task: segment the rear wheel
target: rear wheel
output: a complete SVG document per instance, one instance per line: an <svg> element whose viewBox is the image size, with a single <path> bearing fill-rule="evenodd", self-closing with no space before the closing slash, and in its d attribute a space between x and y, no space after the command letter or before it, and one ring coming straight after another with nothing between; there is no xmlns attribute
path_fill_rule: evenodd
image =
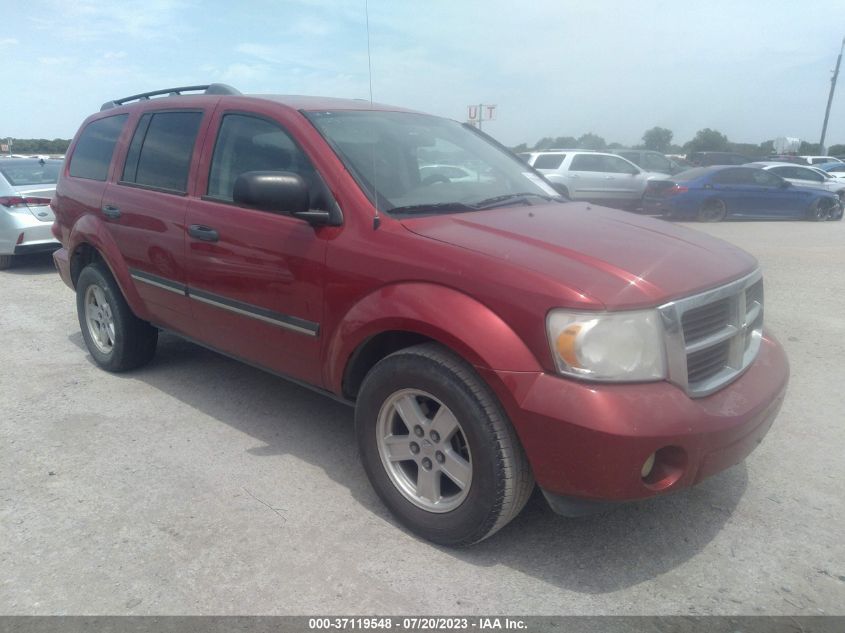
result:
<svg viewBox="0 0 845 633"><path fill-rule="evenodd" d="M515 432L492 392L467 363L436 344L423 344L394 353L378 363L366 377L359 393L356 409L356 435L365 470L376 492L401 523L420 536L442 545L463 546L480 541L496 532L519 513L533 490L534 483L527 460Z"/></svg>
<svg viewBox="0 0 845 633"><path fill-rule="evenodd" d="M0 255L0 270L4 270L10 268L12 265L13 259L13 255Z"/></svg>
<svg viewBox="0 0 845 633"><path fill-rule="evenodd" d="M727 208L725 202L719 199L709 199L702 203L697 216L698 221L705 222L718 222L724 220L727 215Z"/></svg>
<svg viewBox="0 0 845 633"><path fill-rule="evenodd" d="M103 265L96 263L87 265L81 272L76 286L78 319L87 348L94 360L102 368L115 373L140 367L152 359L157 345L158 330L133 314L111 274Z"/></svg>

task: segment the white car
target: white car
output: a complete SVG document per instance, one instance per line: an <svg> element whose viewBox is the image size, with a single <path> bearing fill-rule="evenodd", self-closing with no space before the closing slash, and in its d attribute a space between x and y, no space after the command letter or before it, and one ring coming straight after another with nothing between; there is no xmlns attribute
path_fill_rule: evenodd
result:
<svg viewBox="0 0 845 633"><path fill-rule="evenodd" d="M11 266L14 255L56 250L60 245L51 232L54 216L49 204L54 193L62 161L21 158L10 158L0 162L0 270Z"/></svg>
<svg viewBox="0 0 845 633"><path fill-rule="evenodd" d="M632 210L640 207L647 183L650 179L667 179L667 174L645 171L630 161L614 154L581 150L553 150L555 151L532 152L527 162L544 175L564 195L572 200L585 200L616 207Z"/></svg>
<svg viewBox="0 0 845 633"><path fill-rule="evenodd" d="M818 168L790 163L776 162L757 162L746 165L750 167L757 167L771 172L798 186L828 191L838 195L841 202L845 205L845 180L839 179Z"/></svg>
<svg viewBox="0 0 845 633"><path fill-rule="evenodd" d="M797 157L806 160L808 165L813 165L834 162L843 162L838 159L831 156L820 156L806 155L802 155Z"/></svg>
<svg viewBox="0 0 845 633"><path fill-rule="evenodd" d="M421 182L434 182L438 181L449 182L471 182L485 180L478 173L461 166L444 164L432 164L419 167L419 174Z"/></svg>

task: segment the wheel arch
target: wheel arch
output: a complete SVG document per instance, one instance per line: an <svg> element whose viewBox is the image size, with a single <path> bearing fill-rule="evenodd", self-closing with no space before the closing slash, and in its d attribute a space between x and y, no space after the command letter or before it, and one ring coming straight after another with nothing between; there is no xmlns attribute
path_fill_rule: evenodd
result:
<svg viewBox="0 0 845 633"><path fill-rule="evenodd" d="M475 367L516 371L542 371L540 363L515 331L489 308L473 298L454 289L434 284L413 282L386 286L366 296L352 307L335 329L326 354L326 384L333 391L353 400L366 373L381 359L398 350L425 342L436 342L453 352Z"/></svg>
<svg viewBox="0 0 845 633"><path fill-rule="evenodd" d="M141 319L148 320L149 316L131 278L128 267L117 245L108 230L100 220L86 214L78 220L71 231L67 247L70 269L71 282L75 288L79 276L83 268L90 263L99 262L106 266L120 289L132 312Z"/></svg>

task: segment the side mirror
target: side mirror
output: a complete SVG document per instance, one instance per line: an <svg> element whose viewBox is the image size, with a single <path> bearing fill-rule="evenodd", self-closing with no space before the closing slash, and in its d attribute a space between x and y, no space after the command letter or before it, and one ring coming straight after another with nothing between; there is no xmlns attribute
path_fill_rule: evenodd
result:
<svg viewBox="0 0 845 633"><path fill-rule="evenodd" d="M234 184L233 197L234 202L272 212L287 214L301 219L315 226L330 224L331 218L329 211L310 209L310 197L308 187L301 175L290 172L278 171L251 171L239 175Z"/></svg>

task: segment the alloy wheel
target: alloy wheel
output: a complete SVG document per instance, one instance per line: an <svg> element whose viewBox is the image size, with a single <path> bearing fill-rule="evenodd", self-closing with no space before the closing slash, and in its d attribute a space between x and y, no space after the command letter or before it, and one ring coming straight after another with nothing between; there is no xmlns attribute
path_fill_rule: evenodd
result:
<svg viewBox="0 0 845 633"><path fill-rule="evenodd" d="M378 451L383 465L391 481L404 497L421 509L438 513L454 510L464 501L470 489L473 469L471 453L461 424L451 410L434 396L418 389L402 389L391 395L382 405L376 427Z"/></svg>

